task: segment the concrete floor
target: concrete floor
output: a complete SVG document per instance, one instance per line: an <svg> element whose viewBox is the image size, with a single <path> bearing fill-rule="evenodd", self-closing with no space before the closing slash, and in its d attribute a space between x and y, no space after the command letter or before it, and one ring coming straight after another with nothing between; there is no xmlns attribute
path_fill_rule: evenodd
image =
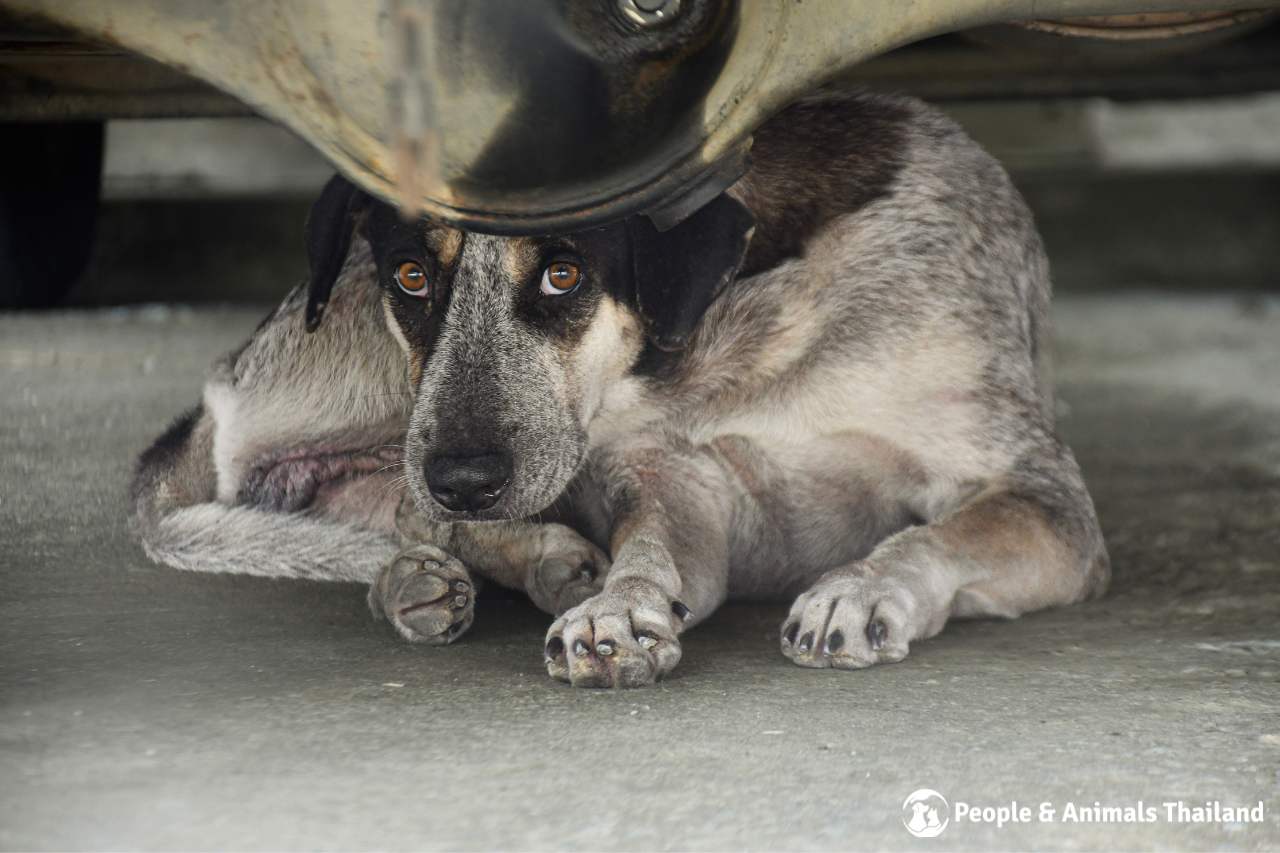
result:
<svg viewBox="0 0 1280 853"><path fill-rule="evenodd" d="M150 564L126 534L124 489L134 457L169 418L195 400L204 366L253 327L259 311L165 308L0 317L0 848L134 848L779 849L916 848L900 817L904 797L924 786L970 804L1126 805L1174 800L1265 806L1264 823L1134 824L952 824L937 844L960 849L1203 848L1259 850L1280 848L1280 316L1280 299L1069 297L1058 304L1062 426L1086 469L1114 555L1115 592L1102 602L1005 623L961 623L916 648L903 664L858 673L800 670L777 654L775 636L787 604L731 607L687 636L677 675L658 687L636 692L574 691L545 677L539 648L547 619L519 602L488 602L465 640L446 649L408 647L370 620L358 587L182 575Z"/></svg>

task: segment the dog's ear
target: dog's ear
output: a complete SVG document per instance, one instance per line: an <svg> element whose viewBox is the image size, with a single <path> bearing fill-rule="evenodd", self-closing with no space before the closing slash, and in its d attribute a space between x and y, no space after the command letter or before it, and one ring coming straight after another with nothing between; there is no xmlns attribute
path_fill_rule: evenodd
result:
<svg viewBox="0 0 1280 853"><path fill-rule="evenodd" d="M319 326L334 284L345 262L353 236L356 216L369 200L369 196L340 175L335 175L327 183L311 209L306 222L305 236L310 272L305 320L306 331L312 332Z"/></svg>
<svg viewBox="0 0 1280 853"><path fill-rule="evenodd" d="M728 195L722 194L668 231L658 231L646 216L634 216L626 222L631 249L634 299L650 340L657 349L669 352L683 349L706 309L737 273L744 259L755 222L747 208Z"/></svg>

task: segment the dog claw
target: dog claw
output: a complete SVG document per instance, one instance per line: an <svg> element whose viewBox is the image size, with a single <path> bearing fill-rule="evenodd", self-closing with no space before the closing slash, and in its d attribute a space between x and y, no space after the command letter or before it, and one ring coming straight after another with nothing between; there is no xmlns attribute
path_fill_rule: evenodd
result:
<svg viewBox="0 0 1280 853"><path fill-rule="evenodd" d="M564 654L565 648L563 640L559 637L555 637L546 643L545 652L545 657L549 660L553 660L560 657Z"/></svg>
<svg viewBox="0 0 1280 853"><path fill-rule="evenodd" d="M590 649L583 641L579 640L574 643L573 651L576 656L584 656L590 653Z"/></svg>
<svg viewBox="0 0 1280 853"><path fill-rule="evenodd" d="M607 657L613 655L614 651L614 648L612 643L608 641L601 641L596 644L596 652L601 656Z"/></svg>
<svg viewBox="0 0 1280 853"><path fill-rule="evenodd" d="M792 622L784 631L783 638L783 642L788 645L793 645L796 641L799 629L799 622Z"/></svg>
<svg viewBox="0 0 1280 853"><path fill-rule="evenodd" d="M637 637L637 641L640 646L646 650L652 650L658 643L657 639L647 634L639 634Z"/></svg>
<svg viewBox="0 0 1280 853"><path fill-rule="evenodd" d="M828 638L825 645L825 654L830 655L836 653L844 646L844 634L840 631L836 629Z"/></svg>
<svg viewBox="0 0 1280 853"><path fill-rule="evenodd" d="M888 629L884 622L877 619L869 623L866 630L867 637L870 643L872 650L877 651L883 649L887 639Z"/></svg>
<svg viewBox="0 0 1280 853"><path fill-rule="evenodd" d="M691 618L692 613L688 607L683 603L679 601L672 601L671 606L672 612L680 619L683 621L687 621Z"/></svg>
<svg viewBox="0 0 1280 853"><path fill-rule="evenodd" d="M460 593L464 593L469 590L469 585L465 582L461 581L457 581L454 585L454 590Z"/></svg>
<svg viewBox="0 0 1280 853"><path fill-rule="evenodd" d="M807 652L812 648L814 637L813 632L808 632L802 636L797 647L798 651L802 653Z"/></svg>

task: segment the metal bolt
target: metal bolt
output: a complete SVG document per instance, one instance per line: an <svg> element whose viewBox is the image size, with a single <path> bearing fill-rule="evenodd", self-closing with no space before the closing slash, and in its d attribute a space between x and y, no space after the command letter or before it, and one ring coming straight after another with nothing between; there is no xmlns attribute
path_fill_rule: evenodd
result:
<svg viewBox="0 0 1280 853"><path fill-rule="evenodd" d="M618 7L628 20L637 25L645 27L652 26L670 21L678 14L681 6L681 0L618 0Z"/></svg>

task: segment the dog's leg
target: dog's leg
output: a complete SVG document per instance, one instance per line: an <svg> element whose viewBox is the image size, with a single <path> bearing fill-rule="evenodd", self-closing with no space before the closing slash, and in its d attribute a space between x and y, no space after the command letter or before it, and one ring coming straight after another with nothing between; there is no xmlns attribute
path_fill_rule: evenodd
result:
<svg viewBox="0 0 1280 853"><path fill-rule="evenodd" d="M150 559L182 570L215 573L241 573L269 577L368 582L396 552L396 541L390 528L337 518L292 512L268 511L256 506L228 504L216 499L217 480L213 449L214 420L199 407L178 420L141 458L132 488L134 510L130 525Z"/></svg>
<svg viewBox="0 0 1280 853"><path fill-rule="evenodd" d="M390 620L399 634L412 642L445 643L457 638L472 622L475 583L466 573L468 567L482 578L512 589L522 590L543 610L556 616L599 591L610 564L606 553L564 524L541 524L522 521L462 524L429 521L416 510L411 496L406 495L397 514L397 530L409 547L383 569L371 587L368 599L373 612Z"/></svg>
<svg viewBox="0 0 1280 853"><path fill-rule="evenodd" d="M814 667L859 668L905 658L910 642L938 634L950 617L1012 617L1041 608L1077 602L1103 591L1109 578L1109 564L1092 504L1069 449L1049 438L1045 450L928 524L908 528L883 541L866 558L827 573L797 599L782 627L781 649L796 664Z"/></svg>
<svg viewBox="0 0 1280 853"><path fill-rule="evenodd" d="M546 662L550 675L578 686L641 686L668 674L681 658L680 630L709 615L727 597L729 529L732 507L725 475L713 454L696 448L648 447L613 452L593 463L595 481L605 485L605 501L612 517L611 549L614 559L601 592L565 613L547 633Z"/></svg>
<svg viewBox="0 0 1280 853"><path fill-rule="evenodd" d="M330 300L327 322L314 335L303 332L304 288L293 291L239 350L218 362L206 386L203 403L178 421L141 456L131 491L133 504L132 527L150 558L181 569L324 580L371 581L397 552L393 515L403 487L398 468L400 442L407 424L410 396L402 354L385 327L372 261L362 241L352 250Z"/></svg>

